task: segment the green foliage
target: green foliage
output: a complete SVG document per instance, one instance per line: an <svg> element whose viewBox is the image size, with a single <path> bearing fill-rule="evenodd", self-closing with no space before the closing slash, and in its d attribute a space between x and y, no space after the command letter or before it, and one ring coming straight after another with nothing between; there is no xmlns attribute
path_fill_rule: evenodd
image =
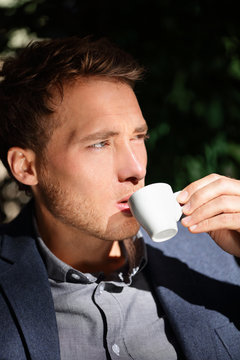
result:
<svg viewBox="0 0 240 360"><path fill-rule="evenodd" d="M0 50L5 53L15 51L31 38L58 37L77 34L82 35L92 34L96 36L106 36L134 55L147 68L147 74L143 83L139 84L136 90L144 115L149 125L151 138L148 143L149 159L147 182L167 181L177 190L191 182L211 172L216 172L240 178L240 144L239 140L240 114L240 54L239 39L240 32L237 1L210 1L206 2L194 0L174 1L168 0L135 0L118 2L107 0L93 2L70 0L11 0L11 6L0 6Z"/></svg>

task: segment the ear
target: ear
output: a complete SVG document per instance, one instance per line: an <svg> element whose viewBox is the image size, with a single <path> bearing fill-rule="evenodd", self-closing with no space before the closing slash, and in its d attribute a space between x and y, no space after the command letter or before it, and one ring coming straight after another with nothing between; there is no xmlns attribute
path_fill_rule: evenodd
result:
<svg viewBox="0 0 240 360"><path fill-rule="evenodd" d="M36 185L38 182L36 168L36 158L35 154L32 150L28 149L24 149L17 147L13 147L9 149L8 154L8 163L10 167L11 171L13 175L17 180L23 184L31 186Z"/></svg>

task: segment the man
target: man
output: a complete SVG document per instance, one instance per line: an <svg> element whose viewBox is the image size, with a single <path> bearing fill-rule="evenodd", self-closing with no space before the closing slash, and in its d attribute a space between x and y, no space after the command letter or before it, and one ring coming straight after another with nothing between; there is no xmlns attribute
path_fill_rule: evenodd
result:
<svg viewBox="0 0 240 360"><path fill-rule="evenodd" d="M239 311L240 295L240 273L237 261L231 254L240 255L239 225L240 199L240 181L213 174L192 184L182 191L178 199L184 206L185 217L176 237L165 243L157 244L149 239L130 212L127 202L131 194L144 185L147 161L145 143L147 127L133 90L134 83L141 77L142 70L131 57L104 40L81 39L75 37L57 40L45 40L31 44L15 58L6 59L1 72L2 80L0 88L0 156L4 164L21 188L33 194L33 200L12 223L2 226L0 230L0 315L1 319L0 359L98 359L162 359L166 360L175 359L240 359ZM206 234L195 235L204 231L209 232L215 242Z"/></svg>

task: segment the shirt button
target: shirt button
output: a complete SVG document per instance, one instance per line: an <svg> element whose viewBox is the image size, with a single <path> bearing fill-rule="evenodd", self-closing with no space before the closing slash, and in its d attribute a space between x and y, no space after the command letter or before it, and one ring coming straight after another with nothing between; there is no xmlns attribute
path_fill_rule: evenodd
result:
<svg viewBox="0 0 240 360"><path fill-rule="evenodd" d="M102 294L104 290L105 287L103 283L101 283L99 287L99 293Z"/></svg>
<svg viewBox="0 0 240 360"><path fill-rule="evenodd" d="M118 345L117 344L113 344L112 347L113 352L118 356L120 355L120 349Z"/></svg>
<svg viewBox="0 0 240 360"><path fill-rule="evenodd" d="M74 280L79 280L80 278L80 276L78 274L74 273L71 274L72 278L76 279Z"/></svg>

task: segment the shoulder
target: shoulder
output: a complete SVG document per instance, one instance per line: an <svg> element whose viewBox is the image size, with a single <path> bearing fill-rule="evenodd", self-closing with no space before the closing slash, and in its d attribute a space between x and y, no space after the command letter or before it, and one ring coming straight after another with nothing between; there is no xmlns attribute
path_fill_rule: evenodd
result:
<svg viewBox="0 0 240 360"><path fill-rule="evenodd" d="M221 280L228 281L239 284L240 278L238 261L235 257L227 253L217 246L211 237L207 233L197 234L192 234L184 227L179 222L179 227L178 234L173 238L167 241L159 243L153 242L144 231L144 238L147 248L149 262L153 264L154 268L159 266L160 258L172 266L180 263L186 267L202 274Z"/></svg>

